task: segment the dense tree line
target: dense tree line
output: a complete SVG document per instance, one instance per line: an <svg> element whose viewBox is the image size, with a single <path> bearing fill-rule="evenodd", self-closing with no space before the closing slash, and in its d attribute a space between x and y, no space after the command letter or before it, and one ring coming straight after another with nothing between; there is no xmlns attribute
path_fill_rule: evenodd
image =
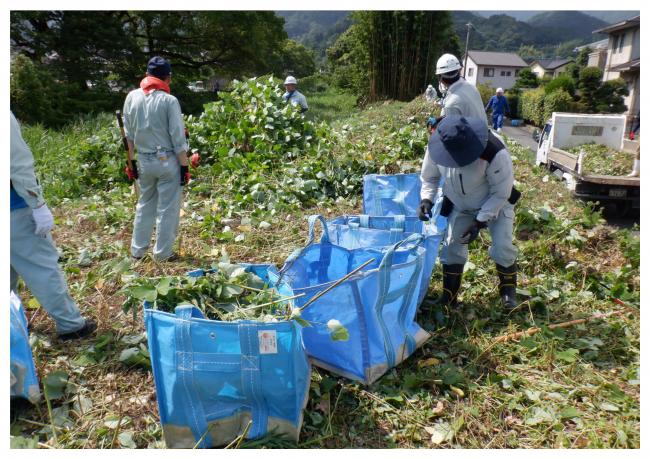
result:
<svg viewBox="0 0 650 459"><path fill-rule="evenodd" d="M99 111L115 104L116 94L135 87L144 73L147 60L154 55L162 55L171 61L173 69L173 88L187 112L200 110L206 95L192 94L186 87L188 82L212 76L231 78L292 71L300 77L313 73L315 68L313 53L301 45L287 38L283 19L268 11L12 11L11 18L12 77L17 80L40 81L41 86L57 86L41 88L59 96L50 114L42 113L41 121L54 125L60 117L80 112ZM17 112L28 111L30 107L18 106L27 91L14 82L12 86L12 106ZM20 55L29 59L31 64L15 59Z"/></svg>
<svg viewBox="0 0 650 459"><path fill-rule="evenodd" d="M328 51L328 59L335 79L341 86L350 88L360 95L365 95L369 101L388 98L402 100L409 100L420 93L435 80L435 64L438 57L445 52L459 53L460 49L458 38L454 32L450 13L443 11L361 11L353 14L354 23L337 41Z"/></svg>

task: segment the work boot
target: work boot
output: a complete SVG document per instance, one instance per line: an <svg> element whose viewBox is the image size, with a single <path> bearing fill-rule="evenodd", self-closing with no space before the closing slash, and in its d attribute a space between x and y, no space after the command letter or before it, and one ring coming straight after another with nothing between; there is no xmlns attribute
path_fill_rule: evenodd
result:
<svg viewBox="0 0 650 459"><path fill-rule="evenodd" d="M455 307L458 303L457 298L461 283L464 264L453 264L451 265L443 265L443 282L441 295L435 300L429 301L425 300L425 305L432 310L434 314L434 318L439 324L444 325L446 321L444 311L447 306Z"/></svg>
<svg viewBox="0 0 650 459"><path fill-rule="evenodd" d="M504 267L496 263L497 272L499 277L499 291L504 308L510 310L515 309L518 305L516 297L517 273L517 267L515 263L509 267Z"/></svg>
<svg viewBox="0 0 650 459"><path fill-rule="evenodd" d="M90 335L96 330L97 326L96 322L91 319L85 319L85 323L83 327L79 330L58 335L58 338L63 341L67 341L71 340L80 339Z"/></svg>

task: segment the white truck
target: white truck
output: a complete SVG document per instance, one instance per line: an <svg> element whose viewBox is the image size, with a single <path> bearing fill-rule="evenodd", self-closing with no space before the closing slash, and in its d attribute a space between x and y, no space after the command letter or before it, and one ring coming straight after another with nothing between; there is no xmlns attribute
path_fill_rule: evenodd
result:
<svg viewBox="0 0 650 459"><path fill-rule="evenodd" d="M640 177L605 175L587 175L582 172L583 154L571 154L566 149L590 142L606 145L617 150L624 150L624 139L625 115L553 113L552 118L537 135L538 146L536 160L537 164L545 164L548 169L567 182L567 186L575 197L589 201L599 201L609 215L620 217L628 214L640 206Z"/></svg>

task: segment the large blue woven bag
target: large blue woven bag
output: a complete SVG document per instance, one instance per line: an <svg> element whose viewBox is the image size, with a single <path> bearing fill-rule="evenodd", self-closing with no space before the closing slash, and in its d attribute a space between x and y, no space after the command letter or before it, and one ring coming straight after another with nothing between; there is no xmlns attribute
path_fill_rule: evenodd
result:
<svg viewBox="0 0 650 459"><path fill-rule="evenodd" d="M263 322L251 321L224 322L205 319L199 309L191 305L178 306L174 314L158 311L145 304L145 322L162 426L167 446L173 448L212 447L227 444L245 431L248 424L252 422L246 438L259 438L272 431L298 441L310 383L310 367L301 338L300 326L294 321ZM288 284L275 285L272 280L277 278L277 269L268 265L242 265L274 286L282 295L292 295ZM189 274L195 276L204 275L204 271L198 270Z"/></svg>
<svg viewBox="0 0 650 459"><path fill-rule="evenodd" d="M310 237L306 247L290 256L281 271L282 279L290 284L295 294L305 293L305 296L296 300L296 305L300 306L367 261L373 259L370 264L305 308L301 316L313 325L303 328L303 338L307 352L314 364L340 375L368 384L377 380L389 369L403 361L431 336L415 322L418 294L422 278L421 273L426 260L422 234L415 234L389 247L373 247L350 249L332 243L323 216L310 216L309 221ZM350 332L348 341L332 341L328 322L338 320ZM323 225L323 233L319 243L314 242L314 226L317 221Z"/></svg>
<svg viewBox="0 0 650 459"><path fill-rule="evenodd" d="M27 322L21 302L15 293L11 290L10 295L10 396L22 398L26 399L33 403L37 403L40 398L39 384L29 340Z"/></svg>
<svg viewBox="0 0 650 459"><path fill-rule="evenodd" d="M420 202L420 195L421 183L419 174L402 174L388 175L370 174L363 177L363 213L368 215L383 216L401 215L416 216L418 207Z"/></svg>
<svg viewBox="0 0 650 459"><path fill-rule="evenodd" d="M424 247L426 251L422 272L422 279L418 295L418 306L423 301L427 293L429 283L435 264L446 227L446 218L437 216L434 211L433 220L436 224L422 222L416 217L407 217L400 215L386 217L362 215L338 217L328 222L329 237L332 243L351 249L366 247L374 247L389 246L407 238L414 234L422 234L424 238Z"/></svg>

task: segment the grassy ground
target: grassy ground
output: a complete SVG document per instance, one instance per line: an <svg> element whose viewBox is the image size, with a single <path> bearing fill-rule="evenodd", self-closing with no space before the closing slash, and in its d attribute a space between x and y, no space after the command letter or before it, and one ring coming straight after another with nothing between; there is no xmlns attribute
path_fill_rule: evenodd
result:
<svg viewBox="0 0 650 459"><path fill-rule="evenodd" d="M490 237L484 232L471 247L462 290L463 306L449 312L449 324L438 328L426 313L418 319L433 337L407 361L367 388L314 368L309 401L298 447L315 447L570 448L638 448L640 444L639 319L633 311L562 330L549 330L545 325L621 309L606 296L610 293L632 304L639 305L639 240L628 232L605 225L598 214L571 199L566 189L543 170L533 166L533 154L517 145L510 144L522 201L517 205L516 236L520 251L521 293L528 296L517 311L508 314L499 307L495 268L486 255ZM134 264L127 258L135 198L122 182L85 183L74 193L64 191L55 181L76 170L79 150L68 155L65 150L85 141L99 129L91 121L62 135L33 127L25 134L37 157L37 170L59 171L47 189L58 223L54 232L71 290L83 311L99 320L98 336L78 343L60 344L53 337L53 325L25 290L21 292L31 318L34 355L42 382L58 370L67 377L63 395L50 403L17 409L11 422L12 445L75 448L164 447L152 375L145 364L129 365L120 361L121 351L144 343L142 316L122 313L124 276L132 272L147 276L182 273L195 266L208 266L226 250L233 261L280 263L306 239L306 215L320 212L328 217L360 211L359 199L345 199L266 216L272 227L257 230L237 216L229 224L245 241L223 241L216 231L206 231L205 222L212 210L204 196L191 196L183 211L181 260L158 265L149 259ZM368 155L378 155L388 136L408 135L395 129L419 113L413 104L385 103L357 112L345 96L310 97L312 115L325 106L323 117L336 127L341 152L350 144L363 145ZM495 343L496 336L541 325L543 332L517 342ZM282 439L272 437L243 443L243 447L296 447ZM418 167L395 160L380 167L390 172ZM106 163L87 161L101 177ZM429 292L438 291L440 272L434 274ZM52 152L74 159L70 162L56 161ZM115 161L121 165L119 149L114 150Z"/></svg>

